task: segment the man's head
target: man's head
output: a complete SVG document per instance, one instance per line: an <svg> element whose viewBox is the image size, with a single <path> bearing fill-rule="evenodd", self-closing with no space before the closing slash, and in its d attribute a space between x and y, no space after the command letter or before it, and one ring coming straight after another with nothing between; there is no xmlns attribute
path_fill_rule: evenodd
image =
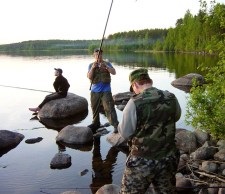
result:
<svg viewBox="0 0 225 194"><path fill-rule="evenodd" d="M93 53L95 59L97 59L95 60L99 62L102 61L102 51L103 53L102 49L98 48L97 47L94 51L94 55Z"/></svg>
<svg viewBox="0 0 225 194"><path fill-rule="evenodd" d="M150 78L148 74L148 70L143 68L142 68L135 70L130 73L129 77L130 85L131 83L130 90L132 92L134 92L133 88L133 84L136 83L138 83L140 85L147 84L151 84L153 83L151 78Z"/></svg>
<svg viewBox="0 0 225 194"><path fill-rule="evenodd" d="M58 68L54 68L55 72L55 74L61 75L63 73L62 69Z"/></svg>

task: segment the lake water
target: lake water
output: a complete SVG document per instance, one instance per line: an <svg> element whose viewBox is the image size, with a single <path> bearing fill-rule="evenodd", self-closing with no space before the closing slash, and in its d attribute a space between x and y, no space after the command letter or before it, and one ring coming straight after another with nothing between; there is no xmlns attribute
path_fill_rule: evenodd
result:
<svg viewBox="0 0 225 194"><path fill-rule="evenodd" d="M103 136L95 141L93 146L83 149L66 147L63 153L69 154L72 159L72 165L68 168L59 170L50 168L50 163L55 154L59 152L60 148L55 141L58 131L50 128L37 120L32 120L33 116L28 107L36 107L48 93L34 90L53 91L54 71L55 67L63 69L63 74L68 80L71 86L69 92L85 97L88 101L89 105L89 110L87 115L73 125L86 126L90 124L92 120L92 114L90 106L90 90L89 92L90 83L86 76L88 65L92 62L93 58L91 54L78 54L73 55L42 56L40 55L33 56L17 55L0 55L0 69L1 73L0 80L0 120L1 122L0 129L14 131L22 134L26 137L17 147L11 150L0 157L0 193L18 193L29 194L42 193L55 194L70 190L75 190L85 194L95 193L100 186L111 183L120 185L124 168L126 158L126 154L122 151L112 147L106 140L108 134ZM128 91L129 87L128 74L137 67L145 67L149 69L149 74L152 79L155 87L165 90L168 90L176 95L182 108L182 115L180 119L177 123L177 127L192 130L192 126L188 126L184 123L186 104L188 94L181 90L174 88L170 83L175 79L186 74L197 71L197 67L202 61L206 61L210 62L211 58L187 56L178 56L161 54L119 53L103 54L103 56L111 61L117 72L116 76L112 76L112 93L115 94ZM35 144L26 144L25 139L43 137L42 141ZM107 123L107 119L101 114L101 124ZM119 120L121 119L122 112L116 108ZM89 171L82 177L81 172L86 169ZM112 133L113 129L111 126L106 129ZM19 87L25 89L13 88L13 87ZM13 86L11 87L2 87L4 86Z"/></svg>

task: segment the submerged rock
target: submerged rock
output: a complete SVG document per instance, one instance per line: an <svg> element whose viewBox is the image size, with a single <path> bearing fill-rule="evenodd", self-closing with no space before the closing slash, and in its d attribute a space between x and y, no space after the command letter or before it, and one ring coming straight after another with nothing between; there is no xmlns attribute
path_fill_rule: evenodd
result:
<svg viewBox="0 0 225 194"><path fill-rule="evenodd" d="M33 144L41 141L44 139L41 137L36 137L38 138L33 138L25 140L25 143L29 144Z"/></svg>

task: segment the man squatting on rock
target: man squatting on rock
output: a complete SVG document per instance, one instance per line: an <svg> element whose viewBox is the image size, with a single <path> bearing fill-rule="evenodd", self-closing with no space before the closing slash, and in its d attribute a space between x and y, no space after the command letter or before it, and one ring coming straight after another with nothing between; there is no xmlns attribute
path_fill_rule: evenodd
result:
<svg viewBox="0 0 225 194"><path fill-rule="evenodd" d="M55 76L56 76L55 80L53 84L54 90L55 88L55 92L46 96L45 98L38 107L34 108L29 108L30 111L36 112L40 111L43 106L48 102L52 100L60 99L61 98L65 98L67 95L68 90L70 86L67 79L61 74L63 73L62 69L58 68L55 68Z"/></svg>
<svg viewBox="0 0 225 194"><path fill-rule="evenodd" d="M129 76L130 85L130 91L136 94L129 100L123 111L122 121L118 124L118 131L125 140L128 140L129 150L129 155L126 162L126 165L122 180L120 194L144 194L152 182L156 193L165 194L172 194L176 193L176 180L175 176L179 160L179 151L176 147L175 142L175 124L179 119L181 115L181 108L175 95L167 91L160 90L152 86L153 82L149 77L147 69L142 68L132 71Z"/></svg>

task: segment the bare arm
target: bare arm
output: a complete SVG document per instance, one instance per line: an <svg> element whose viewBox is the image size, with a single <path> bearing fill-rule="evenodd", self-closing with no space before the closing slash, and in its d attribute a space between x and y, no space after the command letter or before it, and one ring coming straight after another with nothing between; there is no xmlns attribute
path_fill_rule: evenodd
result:
<svg viewBox="0 0 225 194"><path fill-rule="evenodd" d="M93 64L87 74L87 79L88 77L91 81L93 78L94 72L98 64L97 63L93 63Z"/></svg>

